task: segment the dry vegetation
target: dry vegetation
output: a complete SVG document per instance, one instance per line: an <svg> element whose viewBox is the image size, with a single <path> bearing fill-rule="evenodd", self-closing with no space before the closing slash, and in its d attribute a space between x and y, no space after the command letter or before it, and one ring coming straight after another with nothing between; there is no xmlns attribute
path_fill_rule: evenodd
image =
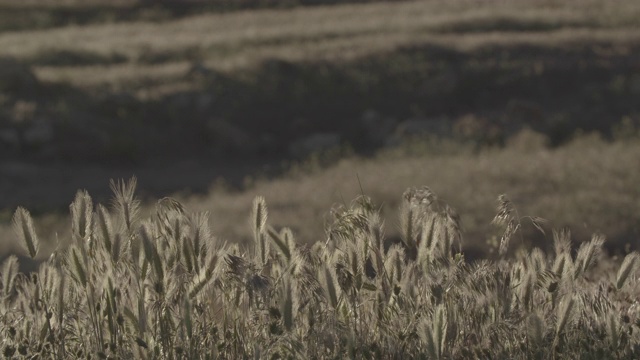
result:
<svg viewBox="0 0 640 360"><path fill-rule="evenodd" d="M252 237L244 219L254 197L263 194L270 205L272 225L291 227L299 243L310 244L322 240L330 209L337 205L347 205L349 200L363 194L373 198L387 224L387 234L394 239L399 237L398 209L401 203L397 195L410 186L427 184L460 212L465 231L465 252L468 258L493 256L499 234L491 223L491 210L495 205L495 197L506 191L519 209L522 217L531 216L541 217L548 220L544 227L547 233L543 236L526 218L521 222L526 242L517 241L512 248L537 246L547 250L551 247L550 229L570 227L578 243L587 239L595 232L606 234L610 251L619 252L630 246L636 248L640 210L637 166L640 162L640 145L635 137L608 142L595 135L583 136L560 148L550 149L544 146L544 136L526 131L504 149L485 149L479 152L454 143L431 141L410 143L399 149L383 152L369 159L352 156L334 162L328 167L322 166L321 158L294 166L289 174L275 179L252 179L242 192L215 185L207 195L173 195L195 211L208 211L213 214L211 224L217 236L234 243L247 244ZM46 214L39 219L39 231L58 234L63 242L69 236L65 216ZM3 253L14 251L16 242L9 223L9 211L0 226ZM149 214L154 207L143 205L143 214ZM43 241L47 250L53 246L49 238ZM624 135L630 135L636 130L626 130Z"/></svg>
<svg viewBox="0 0 640 360"><path fill-rule="evenodd" d="M141 16L111 21L87 21L44 29L0 30L0 78L8 79L0 97L0 125L2 154L36 158L40 160L63 159L141 163L155 156L219 157L289 156L296 141L329 131L361 152L371 152L385 141L370 135L362 115L373 111L397 125L414 118L426 121L446 117L452 127L469 115L478 118L478 134L470 135L480 142L500 143L523 124L549 135L554 146L567 140L576 128L607 133L623 117L639 118L635 104L640 92L640 81L635 64L640 46L640 5L632 0L482 2L429 0L252 10L171 16L161 21L150 21ZM32 133L44 133L41 139L29 140ZM494 127L501 134L488 136ZM528 109L519 112L518 103Z"/></svg>
<svg viewBox="0 0 640 360"><path fill-rule="evenodd" d="M434 43L461 50L491 44L541 44L554 47L587 40L613 42L623 47L639 40L638 23L640 7L636 1L628 0L615 2L591 0L575 2L537 1L497 3L493 1L471 4L466 1L426 1L333 6L279 10L247 11L228 14L210 14L159 23L140 21L135 22L64 27L59 29L0 33L0 55L8 55L34 62L37 74L43 79L69 82L83 86L109 85L118 88L127 88L141 82L178 82L193 61L201 61L211 68L222 70L236 70L253 66L267 59L338 61L393 50L401 46ZM67 66L46 65L47 59L68 57L73 60L73 54L95 61L95 66L89 61L83 66L72 63Z"/></svg>
<svg viewBox="0 0 640 360"><path fill-rule="evenodd" d="M152 359L275 358L333 359L338 358L501 358L524 359L565 358L636 358L640 352L637 270L639 254L631 252L619 266L602 260L603 235L596 234L573 253L570 232L554 231L553 250L547 255L538 248L520 251L515 258L468 263L458 251L463 237L459 214L427 187L406 189L401 201L401 243L391 244L385 234L385 224L371 199L364 195L332 213L324 238L310 246L300 246L290 228L272 228L265 200L261 197L254 198L249 223L253 237L247 246L230 245L212 234L206 212L191 212L174 199L162 199L148 217L141 217L133 181L112 183L114 198L111 209L93 203L88 193L80 190L71 206L71 246L59 249L32 274L18 274L18 260L11 256L2 265L0 330L5 337L2 350L5 357L76 358L148 358ZM504 227L499 250L504 254L516 235L520 219L515 205L502 195L494 222ZM13 218L14 229L30 258L37 257L40 239L28 211L19 207Z"/></svg>
<svg viewBox="0 0 640 360"><path fill-rule="evenodd" d="M461 213L466 234L465 249L475 255L488 255L495 230L490 224L492 215L488 210L494 207L496 197L505 190L519 207L522 216L538 216L549 220L546 229L570 226L578 239L585 240L594 232L603 232L620 250L627 244L634 246L638 237L637 227L640 215L638 182L640 178L633 164L640 164L640 146L634 141L604 142L596 136L583 137L564 147L551 149L528 143L523 135L519 140L506 149L485 150L475 155L471 150L449 150L441 143L417 143L399 152L386 152L373 159L347 158L326 169L308 173L303 170L284 178L273 181L259 181L242 194L214 191L208 196L183 199L194 209L211 211L214 216L213 226L222 238L248 241L251 237L243 221L236 221L249 208L252 198L263 193L272 210L271 219L273 224L291 227L300 242L309 243L321 240L328 210L336 204L346 205L350 199L362 194L368 195L379 205L388 224L387 231L391 236L398 236L397 211L401 203L396 195L408 187L418 184L428 184ZM551 236L542 236L525 220L522 228L537 246L550 246Z"/></svg>
<svg viewBox="0 0 640 360"><path fill-rule="evenodd" d="M627 127L614 127L609 140L597 135L581 135L561 147L549 148L549 137L527 129L497 148L437 139L420 139L366 158L354 155L325 162L324 154L294 166L287 175L276 179L252 179L241 192L215 185L207 195L182 195L141 203L134 194L136 181L111 183L114 197L109 207L95 203L86 191L78 191L67 215L32 216L25 208L0 214L1 250L14 252L0 263L0 346L5 358L145 358L149 359L280 358L338 359L345 358L421 359L482 358L537 359L561 358L614 359L640 357L640 321L637 241L640 235L640 146L636 107L627 103L640 88L630 74L640 38L640 3L635 0L469 2L459 0L361 4L210 14L153 22L138 18L128 22L92 24L42 30L0 31L0 56L10 56L33 68L47 108L18 91L1 101L29 105L80 118L98 108L106 109L101 120L114 126L103 138L122 136L122 153L151 136L171 154L176 153L160 134L169 128L178 147L203 129L184 120L189 104L165 108L164 95L191 91L231 96L200 111L208 116L241 94L257 102L234 102L222 112L230 122L251 117L245 125L262 135L262 125L286 134L292 118L335 102L335 85L347 83L355 98L370 91L369 85L391 87L376 94L381 100L389 90L408 95L446 73L461 73L445 99L458 108L482 92L478 87L495 85L499 96L535 83L544 95L558 74L582 66L588 70L565 72L607 89L607 95L587 89L549 112L563 113L590 103L606 111L616 93L622 99L610 116L625 116ZM283 112L270 114L278 123L253 119L246 107L263 114L280 99L270 97L275 89L298 102ZM63 100L84 104L95 89L136 94L94 104L73 113ZM413 102L442 103L440 86L434 86L397 106L410 108ZM206 85L185 75L191 68L210 72ZM502 102L461 109L471 113L493 106L487 114L494 117ZM562 118L546 117L549 135L562 128ZM164 129L144 122L169 112ZM423 73L422 64L432 66L416 85L406 79ZM326 81L314 74L323 69L336 77ZM72 87L52 87L49 82L68 82ZM366 102L354 105L354 113L368 108ZM473 81L494 78L496 83L478 84ZM385 53L398 55L387 63ZM507 60L496 60L495 49ZM84 138L70 131L69 139Z"/></svg>

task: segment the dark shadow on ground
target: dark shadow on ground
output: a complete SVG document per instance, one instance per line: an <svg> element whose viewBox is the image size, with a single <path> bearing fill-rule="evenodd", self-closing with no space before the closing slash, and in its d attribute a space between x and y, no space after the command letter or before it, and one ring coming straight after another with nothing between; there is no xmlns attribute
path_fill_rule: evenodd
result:
<svg viewBox="0 0 640 360"><path fill-rule="evenodd" d="M87 93L67 85L40 82L25 64L4 58L0 72L0 170L4 175L2 207L43 204L42 197L52 188L60 189L61 198L68 203L77 188L94 187L91 193L105 191L107 179L140 174L142 189L157 189L165 194L189 187L195 191L204 191L210 182L221 176L238 187L246 175L264 172L263 164L279 164L292 157L292 145L298 141L319 134L335 134L340 143L348 143L360 154L370 154L388 143L387 139L371 135L380 122L367 123L365 114L372 111L379 115L378 120L391 118L392 126L387 138L413 118L419 123L444 122L434 135L456 137L481 144L502 144L506 138L526 126L548 135L555 146L566 141L577 131L598 131L607 136L623 116L638 118L640 91L640 45L589 42L556 47L526 45L488 46L464 52L432 44L409 47L348 62L334 63L319 61L297 63L270 59L254 70L223 74L196 63L182 80L194 82L193 90L174 93L145 102L128 92ZM145 184L145 171L159 180L157 184Z"/></svg>
<svg viewBox="0 0 640 360"><path fill-rule="evenodd" d="M217 144L226 151L284 154L295 139L318 133L337 133L359 151L366 151L381 145L365 135L370 131L361 119L364 111L373 110L399 122L416 117L426 121L445 118L453 124L470 113L487 126L499 129L499 134L490 139L483 129L471 136L476 140L501 143L506 137L526 126L547 134L554 145L562 144L577 131L599 131L608 136L612 126L624 116L638 116L637 99L640 95L640 46L619 46L603 43L589 43L557 48L529 46L491 46L468 52L461 52L434 45L416 46L340 64L324 62L293 63L277 60L268 61L251 73L243 73L236 76L209 71L204 77L204 89L196 94L172 94L150 105L146 111L156 111L154 118L169 123L180 114L191 113L189 117L180 121L182 134L176 138L190 138L193 146L211 150L211 144ZM216 131L223 133L221 124L232 125L246 140L239 146L216 139Z"/></svg>
<svg viewBox="0 0 640 360"><path fill-rule="evenodd" d="M232 0L147 0L112 3L105 1L97 1L86 3L54 5L26 5L17 0L14 5L7 1L0 4L0 32L7 31L23 31L61 27L73 25L82 25L139 21L163 22L204 13L221 13L255 9L279 9L303 6L334 5L349 3L365 3L391 1L398 2L407 0Z"/></svg>

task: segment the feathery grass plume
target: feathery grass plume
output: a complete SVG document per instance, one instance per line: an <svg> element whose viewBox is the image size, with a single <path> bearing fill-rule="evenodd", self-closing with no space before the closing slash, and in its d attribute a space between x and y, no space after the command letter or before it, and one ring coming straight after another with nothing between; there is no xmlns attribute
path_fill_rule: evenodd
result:
<svg viewBox="0 0 640 360"><path fill-rule="evenodd" d="M574 280L573 276L574 272L574 266L570 253L562 253L561 255L557 256L551 269L552 277L554 278L549 284L547 288L547 292L551 293L552 305L555 309L557 305L562 293L568 289L568 287L572 286Z"/></svg>
<svg viewBox="0 0 640 360"><path fill-rule="evenodd" d="M111 259L114 264L116 264L119 262L122 251L123 242L121 233L116 233L113 239L113 240L110 253Z"/></svg>
<svg viewBox="0 0 640 360"><path fill-rule="evenodd" d="M2 266L2 296L6 299L12 295L14 291L15 287L15 279L18 272L18 260L16 256L10 255L4 262Z"/></svg>
<svg viewBox="0 0 640 360"><path fill-rule="evenodd" d="M529 258L529 262L530 264L538 274L547 270L547 261L545 253L541 249L536 247L531 252Z"/></svg>
<svg viewBox="0 0 640 360"><path fill-rule="evenodd" d="M417 247L416 232L414 227L415 217L414 210L404 201L401 211L400 219L401 223L401 238L404 243L406 247L410 251L416 251Z"/></svg>
<svg viewBox="0 0 640 360"><path fill-rule="evenodd" d="M289 247L289 243L282 237L272 228L268 228L267 232L270 238L272 239L276 246L276 248L279 252L285 259L287 263L291 260L291 250Z"/></svg>
<svg viewBox="0 0 640 360"><path fill-rule="evenodd" d="M462 246L462 229L460 217L455 210L443 201L439 199L435 193L426 186L418 189L414 188L407 189L403 195L404 202L401 208L401 227L402 237L409 254L415 254L421 259L425 260L430 258L447 257L451 255L452 245L457 244L460 251Z"/></svg>
<svg viewBox="0 0 640 360"><path fill-rule="evenodd" d="M514 220L517 220L517 212L512 202L506 194L501 194L498 198L497 212L495 216L492 221L492 223L500 225L505 225Z"/></svg>
<svg viewBox="0 0 640 360"><path fill-rule="evenodd" d="M567 326L567 324L571 322L572 315L575 304L575 300L573 297L569 297L562 300L557 312L557 319L555 335L555 341L556 345L560 336L564 331Z"/></svg>
<svg viewBox="0 0 640 360"><path fill-rule="evenodd" d="M575 266L574 271L575 271L574 276L575 279L584 274L590 267L594 265L602 250L602 245L604 244L605 238L602 234L594 234L589 242L581 244L574 262Z"/></svg>
<svg viewBox="0 0 640 360"><path fill-rule="evenodd" d="M265 198L261 196L257 196L253 202L251 216L251 221L254 238L254 247L256 256L262 265L267 265L269 254L269 243L266 238L265 234L265 230L268 214Z"/></svg>
<svg viewBox="0 0 640 360"><path fill-rule="evenodd" d="M213 238L209 224L209 212L201 212L191 215L190 219L192 226L192 232L191 236L194 256L197 259L206 254L206 248L213 242L214 238Z"/></svg>
<svg viewBox="0 0 640 360"><path fill-rule="evenodd" d="M394 245L390 247L385 258L376 251L376 262L381 262L380 268L376 268L377 276L376 278L378 286L379 292L382 292L385 303L388 302L392 294L393 287L394 283L399 283L403 274L396 275L394 271L395 267L396 258L400 257L401 249L400 245ZM400 261L404 261L403 257Z"/></svg>
<svg viewBox="0 0 640 360"><path fill-rule="evenodd" d="M363 201L368 204L361 196L356 201L352 202L350 209L343 206L333 207L330 212L333 222L327 228L328 240L335 242L350 242L359 236L363 236L367 233L369 225L369 208L373 205L362 205Z"/></svg>
<svg viewBox="0 0 640 360"><path fill-rule="evenodd" d="M158 237L163 240L158 243L158 249L161 256L166 248L170 248L174 251L179 248L182 241L186 235L183 230L186 225L184 220L186 220L184 213L185 213L183 206L176 200L172 198L166 197L159 200L156 204L156 227L160 236Z"/></svg>
<svg viewBox="0 0 640 360"><path fill-rule="evenodd" d="M352 294L350 290L356 291L358 290L356 280L359 274L357 255L353 245L346 250L346 255L340 256L340 260L336 264L336 274L339 285L343 292Z"/></svg>
<svg viewBox="0 0 640 360"><path fill-rule="evenodd" d="M44 262L38 269L37 275L40 286L42 293L42 299L48 302L53 299L53 297L58 288L59 274L54 266L47 262Z"/></svg>
<svg viewBox="0 0 640 360"><path fill-rule="evenodd" d="M637 267L640 255L635 251L628 254L623 261L619 270L616 277L616 287L619 291L621 289L629 276L633 272L634 272Z"/></svg>
<svg viewBox="0 0 640 360"><path fill-rule="evenodd" d="M219 276L222 266L226 262L222 262L219 260L224 259L229 266L236 267L231 269L232 273L234 271L239 277L243 277L246 269L237 269L241 267L244 268L248 265L243 263L243 259L231 255L227 256L228 248L222 244L217 244L215 248L210 249L207 253L207 257L205 260L205 266L201 267L197 275L191 281L187 288L187 296L193 301L200 293L214 282Z"/></svg>
<svg viewBox="0 0 640 360"><path fill-rule="evenodd" d="M447 312L445 307L442 303L436 307L433 321L434 339L437 346L437 358L442 358L444 348L445 348L446 337L448 324L447 320Z"/></svg>
<svg viewBox="0 0 640 360"><path fill-rule="evenodd" d="M569 272L573 267L571 256L567 253L562 253L556 257L554 263L552 267L552 272L556 274L559 278L563 278L565 274Z"/></svg>
<svg viewBox="0 0 640 360"><path fill-rule="evenodd" d="M543 270L537 272L537 278L536 285L537 287L545 290L550 293L554 293L558 288L559 282L559 278L553 271L549 270Z"/></svg>
<svg viewBox="0 0 640 360"><path fill-rule="evenodd" d="M104 205L98 204L96 212L95 223L96 221L97 232L100 236L103 242L104 247L110 255L111 254L114 240L114 232L110 214Z"/></svg>
<svg viewBox="0 0 640 360"><path fill-rule="evenodd" d="M72 234L76 242L78 243L91 240L91 232L93 209L92 199L86 190L81 190L76 193L74 201L70 206L70 210L72 221Z"/></svg>
<svg viewBox="0 0 640 360"><path fill-rule="evenodd" d="M217 277L222 269L225 262L220 260L225 258L227 254L230 254L232 245L229 245L225 242L215 244L207 251L206 256L203 262L205 264L200 269L204 268L208 277L213 276Z"/></svg>
<svg viewBox="0 0 640 360"><path fill-rule="evenodd" d="M84 288L86 287L88 279L87 278L87 273L86 264L83 262L81 252L77 246L72 246L70 254L71 258L68 262L71 266L70 267L72 278L78 282Z"/></svg>
<svg viewBox="0 0 640 360"><path fill-rule="evenodd" d="M295 322L295 316L298 312L298 303L299 295L296 284L289 276L288 276L283 279L280 297L280 312L282 315L283 324L285 329L290 332L294 328Z"/></svg>
<svg viewBox="0 0 640 360"><path fill-rule="evenodd" d="M612 310L606 317L606 332L609 339L611 345L614 350L618 349L620 345L620 324L617 313Z"/></svg>
<svg viewBox="0 0 640 360"><path fill-rule="evenodd" d="M430 359L441 359L443 356L443 351L445 347L448 323L446 308L442 303L436 307L431 318L425 318L422 323L419 334L422 340L426 345L428 354Z"/></svg>
<svg viewBox="0 0 640 360"><path fill-rule="evenodd" d="M381 217L379 212L374 212L369 216L368 223L368 233L371 239L371 246L378 248L382 252L384 252L384 246L385 232L384 221Z"/></svg>
<svg viewBox="0 0 640 360"><path fill-rule="evenodd" d="M289 268L285 270L288 271L298 283L302 287L301 291L306 292L310 291L318 286L311 284L315 282L314 274L308 269L312 264L308 256L308 254L302 253L297 250L295 250L291 260L288 264Z"/></svg>
<svg viewBox="0 0 640 360"><path fill-rule="evenodd" d="M539 232L546 236L546 232L544 228L544 224L548 223L548 220L544 218L536 216L527 216L530 220L532 224Z"/></svg>
<svg viewBox="0 0 640 360"><path fill-rule="evenodd" d="M160 215L135 223L131 233L115 226L119 220L97 205L90 230L99 245L87 251L86 242L72 244L62 262L53 257L30 277L17 274L17 262L11 257L0 269L0 332L6 340L3 348L14 356L30 358L36 351L40 357L63 359L97 354L103 358L240 358L257 347L264 356L303 357L313 353L322 358L338 358L350 354L367 358L578 358L601 353L633 358L638 314L634 302L636 289L625 284L636 278L640 255L634 252L625 258L614 282L608 273L575 281L574 276L590 270L603 242L598 234L579 248L574 261L568 239L556 241L557 257L548 257L539 249L517 251L513 260L483 261L471 264L434 256L455 248L455 221L433 193L414 191L407 202L412 206L414 237L431 260L427 265L406 259L407 247L397 243L385 251L380 216L361 203L336 213L332 241L297 248L290 230L275 231L265 223L260 231L274 251L268 253L268 266L259 266L258 252L247 255L237 244L218 243L209 233L205 216L187 214L164 200ZM155 291L159 262L164 278L162 295ZM21 350L8 348L14 344L27 344ZM623 292L612 291L613 281L616 288L629 287ZM137 250L127 249L129 240Z"/></svg>
<svg viewBox="0 0 640 360"><path fill-rule="evenodd" d="M355 243L351 243L352 245L352 253L351 260L352 270L357 277L357 285L359 289L361 287L363 282L366 277L365 271L366 265L368 259L370 246L370 239L367 237L365 232L360 232L355 239Z"/></svg>
<svg viewBox="0 0 640 360"><path fill-rule="evenodd" d="M503 256L507 253L510 242L513 237L520 227L520 224L514 220L507 222L505 230L500 240L499 251L499 256Z"/></svg>
<svg viewBox="0 0 640 360"><path fill-rule="evenodd" d="M559 277L563 277L561 276L566 272L567 266L567 262L571 261L571 257L565 253L557 256L553 262L553 264L551 267L551 271Z"/></svg>
<svg viewBox="0 0 640 360"><path fill-rule="evenodd" d="M461 217L455 209L447 204L445 204L444 213L446 217L446 221L447 231L450 237L449 246L453 246L456 242L458 245L458 252L461 253L463 245L463 229Z"/></svg>
<svg viewBox="0 0 640 360"><path fill-rule="evenodd" d="M135 221L137 221L140 208L140 204L134 195L137 184L137 177L133 177L126 183L122 180L115 181L113 180L110 181L110 188L114 194L113 205L120 219L124 225L126 230L131 234L133 233Z"/></svg>
<svg viewBox="0 0 640 360"><path fill-rule="evenodd" d="M22 245L32 259L36 257L39 249L39 240L34 227L32 218L28 210L21 207L18 207L14 214L12 221L14 231L18 236Z"/></svg>
<svg viewBox="0 0 640 360"><path fill-rule="evenodd" d="M405 244L410 251L417 249L418 235L419 233L415 227L415 223L419 220L419 215L416 210L419 203L419 201L416 196L418 189L414 188L408 188L403 194L403 200L400 212L402 238Z"/></svg>
<svg viewBox="0 0 640 360"><path fill-rule="evenodd" d="M384 263L384 258L385 256L384 251L384 246L380 247L374 245L369 248L369 252L368 257L370 259L373 270L373 274L370 275L370 277L374 278L387 277L383 275L385 270Z"/></svg>
<svg viewBox="0 0 640 360"><path fill-rule="evenodd" d="M421 232L427 216L432 213L431 207L437 200L436 194L432 192L430 188L424 186L421 188L408 188L403 194L403 201L400 212L402 237L409 252L416 252Z"/></svg>
<svg viewBox="0 0 640 360"><path fill-rule="evenodd" d="M185 215L186 211L183 205L177 200L173 198L169 197L164 197L156 202L156 209L158 213L174 212L180 215Z"/></svg>
<svg viewBox="0 0 640 360"><path fill-rule="evenodd" d="M405 303L405 306L416 301L412 299L424 297L424 286L420 282L424 273L424 269L419 266L417 262L410 262L404 266L404 269L402 274L402 278L394 289L394 293L398 299ZM399 296L401 291L403 295Z"/></svg>
<svg viewBox="0 0 640 360"><path fill-rule="evenodd" d="M219 259L224 258L224 257L217 253L212 253L211 257L207 263L206 267L201 268L197 275L192 280L187 289L187 295L189 299L193 300L210 284L217 278L217 274L219 270ZM236 273L241 276L245 275L242 270L235 269ZM230 256L229 259L237 259L236 257ZM228 262L233 260L226 259Z"/></svg>
<svg viewBox="0 0 640 360"><path fill-rule="evenodd" d="M198 260L195 255L191 239L187 238L182 241L182 249L181 247L182 255L182 259L184 259L184 264L188 272L190 273L194 271L198 271L197 266L198 268Z"/></svg>
<svg viewBox="0 0 640 360"><path fill-rule="evenodd" d="M553 230L554 245L554 249L556 257L560 256L562 254L569 254L571 250L571 234L569 228L564 228L560 230Z"/></svg>
<svg viewBox="0 0 640 360"><path fill-rule="evenodd" d="M169 247L174 249L178 247L178 246L183 240L186 237L185 228L187 226L184 215L177 214L173 219L171 237L169 238L169 242L161 242L161 244L165 246L160 246L160 248L164 248Z"/></svg>
<svg viewBox="0 0 640 360"><path fill-rule="evenodd" d="M431 254L437 259L448 259L451 253L451 247L452 241L446 221L446 217L441 216L441 213L436 216L439 218L434 233L434 239L431 243Z"/></svg>
<svg viewBox="0 0 640 360"><path fill-rule="evenodd" d="M155 245L155 240L153 236L149 224L143 224L140 229L140 236L142 241L145 257L148 263L152 264L158 281L162 284L164 279L164 271L162 261Z"/></svg>
<svg viewBox="0 0 640 360"><path fill-rule="evenodd" d="M58 276L59 279L58 286L56 302L57 314L57 320L59 325L63 324L65 313L65 296L67 296L68 287L66 283L67 278L61 268L57 268ZM64 353L64 341L60 341L61 353L65 354ZM61 326L59 332L62 333L62 328Z"/></svg>
<svg viewBox="0 0 640 360"><path fill-rule="evenodd" d="M518 292L522 303L527 311L532 311L533 307L533 302L534 288L536 281L536 273L531 269L525 269L520 284L518 284Z"/></svg>
<svg viewBox="0 0 640 360"><path fill-rule="evenodd" d="M129 240L128 244L129 254L131 260L131 264L137 275L141 276L144 272L139 272L141 265L141 258L142 260L141 251L141 241L139 235L133 233L129 235Z"/></svg>
<svg viewBox="0 0 640 360"><path fill-rule="evenodd" d="M434 253L436 247L438 243L436 239L436 232L440 226L438 217L436 213L431 212L427 214L420 231L420 237L418 242L418 252L417 256L418 262L423 263L423 261L428 261Z"/></svg>
<svg viewBox="0 0 640 360"><path fill-rule="evenodd" d="M385 268L388 275L389 273L389 278L396 283L400 283L402 279L405 268L406 257L405 252L403 248L397 245L390 246L390 248L385 261Z"/></svg>
<svg viewBox="0 0 640 360"><path fill-rule="evenodd" d="M107 325L109 332L109 339L111 344L115 344L118 330L117 319L116 319L118 311L115 289L113 283L112 274L108 274L104 280L103 292L106 296L106 306L104 314L106 315L107 321Z"/></svg>
<svg viewBox="0 0 640 360"><path fill-rule="evenodd" d="M280 239L281 237L292 255L292 258L298 252L296 248L296 243L295 238L293 232L290 228L286 227L285 227L281 229L280 234Z"/></svg>
<svg viewBox="0 0 640 360"><path fill-rule="evenodd" d="M318 270L318 275L319 281L324 292L324 294L330 305L333 309L337 309L338 307L341 291L340 287L338 286L336 273L331 264L325 263Z"/></svg>
<svg viewBox="0 0 640 360"><path fill-rule="evenodd" d="M497 212L492 221L493 224L506 227L500 239L499 251L499 255L503 256L507 253L510 241L515 234L520 228L519 216L513 203L506 194L501 194L498 198Z"/></svg>

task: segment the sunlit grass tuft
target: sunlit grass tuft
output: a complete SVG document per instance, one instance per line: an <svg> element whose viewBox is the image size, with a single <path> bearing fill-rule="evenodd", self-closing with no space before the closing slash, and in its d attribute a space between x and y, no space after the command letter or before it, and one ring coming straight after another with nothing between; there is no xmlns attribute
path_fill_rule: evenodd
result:
<svg viewBox="0 0 640 360"><path fill-rule="evenodd" d="M636 252L627 255L615 277L610 261L601 255L604 237L596 234L573 254L569 231L555 231L555 250L546 254L538 248L522 249L513 257L502 256L498 261L470 261L461 253L462 223L453 207L427 187L407 189L402 197L406 227L404 241L397 243L385 235L378 207L364 194L348 205L334 207L326 228L326 237L309 247L295 242L295 232L270 224L265 197L256 197L247 217L255 239L247 247L227 243L212 235L204 213L195 213L175 199L163 198L148 216L138 213L133 181L112 183L115 197L111 210L95 204L87 192L79 191L71 208L71 246L61 246L32 273L18 273L18 258L11 256L3 263L0 290L0 332L6 334L4 355L20 351L21 356L60 359L75 357L173 359L280 357L332 359L353 356L384 358L585 358L595 353L630 359L639 356L640 334L633 330L640 321L640 315L626 299L638 297ZM25 238L23 250L35 256L29 213L20 207L16 212L16 232ZM519 210L502 195L497 219L511 219Z"/></svg>

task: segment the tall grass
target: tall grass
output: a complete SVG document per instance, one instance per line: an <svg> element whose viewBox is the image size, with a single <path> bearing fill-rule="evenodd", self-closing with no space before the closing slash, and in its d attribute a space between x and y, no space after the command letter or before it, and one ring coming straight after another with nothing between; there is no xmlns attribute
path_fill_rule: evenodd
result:
<svg viewBox="0 0 640 360"><path fill-rule="evenodd" d="M32 274L18 273L17 257L9 257L1 267L0 330L5 339L2 346L5 357L66 359L73 358L211 359L216 358L486 358L635 358L640 356L640 315L637 304L637 253L628 254L616 276L600 253L604 238L597 234L573 255L569 232L555 232L555 253L547 255L537 248L495 261L468 262L460 252L463 230L456 212L427 187L407 189L402 199L403 239L397 244L388 240L377 207L365 195L332 211L325 240L306 247L298 245L290 229L270 226L265 198L256 198L249 218L255 237L246 249L218 240L208 227L207 213L193 213L171 198L160 199L153 214L142 219L136 209L135 180L111 184L115 195L110 209L93 203L87 191L79 191L70 207L72 216L70 247L60 248ZM15 214L16 231L28 253L35 257L35 237L30 213L20 207Z"/></svg>

